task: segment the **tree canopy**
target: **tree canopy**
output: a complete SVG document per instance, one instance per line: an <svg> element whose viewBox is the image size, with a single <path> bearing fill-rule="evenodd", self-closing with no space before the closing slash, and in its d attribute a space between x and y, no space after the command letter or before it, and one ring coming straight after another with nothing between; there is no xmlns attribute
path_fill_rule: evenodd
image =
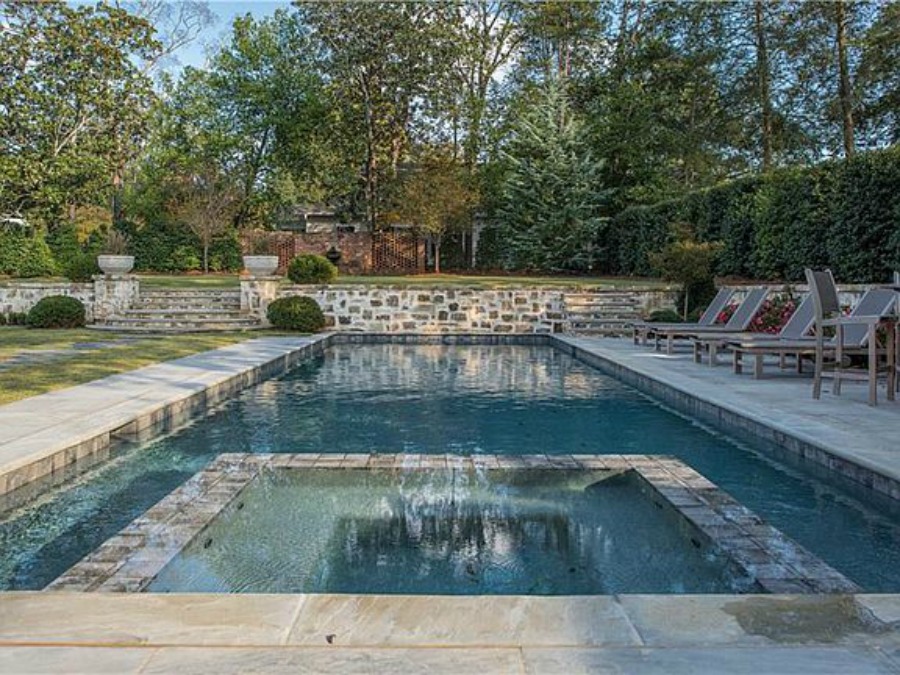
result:
<svg viewBox="0 0 900 675"><path fill-rule="evenodd" d="M535 3L512 0L440 0L433 2L298 2L267 17L238 16L203 68L163 69L213 18L204 1L140 2L71 6L61 2L0 2L0 214L18 214L51 230L89 208L131 228L178 228L185 210L172 207L195 175L213 175L234 208L227 209L228 228L274 227L300 208L323 207L375 229L393 224L398 213L428 214L429 228L439 221L422 203L412 210L410 184L448 194L465 184L467 210L508 239L505 260L513 265L590 269L603 247L603 220L633 205L656 203L731 178L766 174L784 166L807 165L897 143L900 138L900 12L896 3L843 0L746 0L716 3L611 0Z"/></svg>

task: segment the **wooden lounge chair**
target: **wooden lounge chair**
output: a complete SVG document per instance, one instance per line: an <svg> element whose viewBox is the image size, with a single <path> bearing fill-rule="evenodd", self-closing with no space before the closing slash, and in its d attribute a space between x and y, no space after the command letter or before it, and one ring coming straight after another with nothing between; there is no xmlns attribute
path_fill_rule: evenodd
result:
<svg viewBox="0 0 900 675"><path fill-rule="evenodd" d="M694 362L701 363L703 351L708 352L708 361L710 366L717 365L719 348L731 348L734 352L734 365L736 374L742 372L742 354L753 351L752 345L756 342L761 341L770 344L774 341L796 341L805 339L813 326L815 317L814 301L811 295L807 294L777 335L750 332L735 334L703 336L694 339ZM757 378L761 374L763 357L766 352L758 353L754 373ZM780 366L784 368L786 353L781 353ZM798 360L798 369L802 367ZM747 345L747 349L742 348Z"/></svg>
<svg viewBox="0 0 900 675"><path fill-rule="evenodd" d="M822 380L830 376L834 381L832 392L836 395L840 394L842 381L846 379L867 380L869 385L869 405L877 405L877 380L880 372L886 372L888 385L888 400L894 400L896 372L893 333L889 331L887 349L879 350L876 335L877 327L885 317L892 315L896 301L895 293L889 289L872 289L867 291L849 317L841 316L836 288L830 270L816 271L807 269L806 274L810 289L815 301L816 318L815 323L815 369L813 389L813 398L820 399ZM843 356L852 354L866 355L868 363L865 371L844 369ZM825 328L834 328L835 336L826 341ZM886 368L879 367L880 355L886 356ZM826 368L825 355L832 356L831 368Z"/></svg>
<svg viewBox="0 0 900 675"><path fill-rule="evenodd" d="M666 323L638 322L633 325L633 338L634 344L645 344L650 335L655 335L656 330L679 327L686 329L693 327L713 326L719 315L725 308L734 294L734 289L726 287L721 287L716 294L696 323ZM655 349L659 350L659 341L657 340Z"/></svg>
<svg viewBox="0 0 900 675"><path fill-rule="evenodd" d="M674 340L679 338L686 339L692 339L698 337L742 332L746 331L755 314L759 311L769 292L769 288L763 287L750 289L727 323L704 326L696 326L672 324L653 330L657 351L661 337L666 337L666 354L672 354Z"/></svg>

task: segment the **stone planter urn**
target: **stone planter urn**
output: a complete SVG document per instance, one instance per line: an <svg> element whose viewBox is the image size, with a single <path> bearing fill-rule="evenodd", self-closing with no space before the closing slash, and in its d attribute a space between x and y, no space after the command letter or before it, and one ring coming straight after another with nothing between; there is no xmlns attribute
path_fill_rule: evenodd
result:
<svg viewBox="0 0 900 675"><path fill-rule="evenodd" d="M134 256L126 255L116 255L104 254L97 257L98 265L103 273L107 275L126 275L134 268Z"/></svg>
<svg viewBox="0 0 900 675"><path fill-rule="evenodd" d="M272 276L278 268L279 260L279 256L263 255L249 255L243 257L243 263L245 268L251 276L259 277Z"/></svg>

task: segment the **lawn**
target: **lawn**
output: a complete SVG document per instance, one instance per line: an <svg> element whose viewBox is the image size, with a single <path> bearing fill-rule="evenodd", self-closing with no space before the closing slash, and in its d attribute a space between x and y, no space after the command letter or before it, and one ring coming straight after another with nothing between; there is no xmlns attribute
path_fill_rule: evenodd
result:
<svg viewBox="0 0 900 675"><path fill-rule="evenodd" d="M156 363L173 359L258 337L277 334L269 331L141 337L130 337L128 341L99 349L76 349L79 343L113 342L125 336L86 330L38 330L14 327L2 327L0 331L0 405L55 390L73 386ZM4 366L4 362L27 349L32 362ZM74 350L74 353L40 354L52 350Z"/></svg>
<svg viewBox="0 0 900 675"><path fill-rule="evenodd" d="M657 279L565 276L475 275L447 274L424 274L403 276L339 276L334 285L384 285L414 287L463 287L485 289L498 289L528 286L539 286L565 288L592 287L620 288L625 287L665 287L665 283ZM238 275L211 274L207 275L140 275L142 286L172 289L237 288L239 281Z"/></svg>

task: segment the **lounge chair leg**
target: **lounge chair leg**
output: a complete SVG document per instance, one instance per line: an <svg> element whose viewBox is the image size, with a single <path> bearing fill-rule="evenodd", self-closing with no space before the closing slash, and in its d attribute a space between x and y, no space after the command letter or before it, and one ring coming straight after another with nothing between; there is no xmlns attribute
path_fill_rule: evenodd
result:
<svg viewBox="0 0 900 675"><path fill-rule="evenodd" d="M786 356L783 352L779 354L779 365L780 369L784 370L786 367Z"/></svg>
<svg viewBox="0 0 900 675"><path fill-rule="evenodd" d="M868 366L869 386L869 405L873 406L877 405L877 377L878 373L877 350L877 339L875 333L876 327L872 325L869 332Z"/></svg>
<svg viewBox="0 0 900 675"><path fill-rule="evenodd" d="M733 352L733 372L736 374L742 374L742 352L736 348Z"/></svg>
<svg viewBox="0 0 900 675"><path fill-rule="evenodd" d="M813 398L817 400L821 398L822 375L824 364L824 349L821 334L817 335L817 342L815 360L813 390Z"/></svg>
<svg viewBox="0 0 900 675"><path fill-rule="evenodd" d="M710 367L718 366L718 359L717 346L714 342L708 344L708 363Z"/></svg>
<svg viewBox="0 0 900 675"><path fill-rule="evenodd" d="M655 351L659 352L661 350L660 343L660 337L658 333L654 333L654 337Z"/></svg>
<svg viewBox="0 0 900 675"><path fill-rule="evenodd" d="M796 371L799 375L803 373L803 360L802 355L798 353L795 358L796 358Z"/></svg>
<svg viewBox="0 0 900 675"><path fill-rule="evenodd" d="M667 335L666 346L666 354L670 356L673 352L673 336L671 335Z"/></svg>
<svg viewBox="0 0 900 675"><path fill-rule="evenodd" d="M754 366L754 379L761 379L763 375L764 358L763 354L760 353L755 355Z"/></svg>
<svg viewBox="0 0 900 675"><path fill-rule="evenodd" d="M693 358L695 363L702 363L702 347L701 342L695 341L693 345Z"/></svg>

